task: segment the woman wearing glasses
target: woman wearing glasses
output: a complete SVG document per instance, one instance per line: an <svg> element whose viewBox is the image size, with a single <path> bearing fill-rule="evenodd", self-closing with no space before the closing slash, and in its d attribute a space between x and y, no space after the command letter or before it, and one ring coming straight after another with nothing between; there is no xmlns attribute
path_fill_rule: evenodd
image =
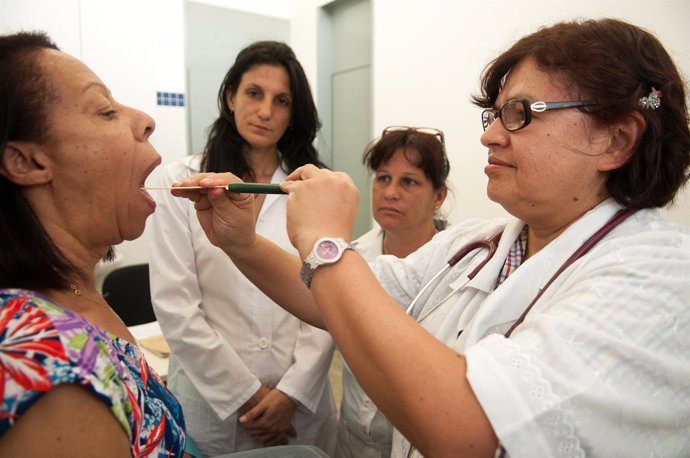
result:
<svg viewBox="0 0 690 458"><path fill-rule="evenodd" d="M446 181L449 171L449 166L445 151L443 133L438 129L396 126L385 129L380 138L368 146L363 156L363 162L373 175L372 198L372 214L378 226L356 240L352 245L368 262L383 254L404 258L427 242L439 231L444 229L448 222L438 213L447 195ZM365 458L390 457L393 427L363 390L348 367L343 365L343 396L340 412L336 450L336 457Z"/></svg>
<svg viewBox="0 0 690 458"><path fill-rule="evenodd" d="M348 176L307 166L296 170L282 186L288 193L288 231L304 262L302 276L311 289L299 288L296 279L301 260L282 252L241 225L251 227L250 196L213 191L190 193L207 233L281 306L329 330L356 378L401 434L394 437L393 455L462 456L657 456L690 456L690 281L690 228L665 221L657 209L671 203L686 182L690 165L690 135L685 87L671 58L654 35L623 21L604 19L554 24L521 39L487 66L475 102L484 109L482 142L487 148L488 195L513 215L506 220L467 221L444 230L416 252L403 259L382 256L370 266L347 245L358 200L357 192ZM237 180L228 175L187 179L181 183L211 185ZM580 106L557 108L549 103L573 101ZM411 318L402 311L412 302Z"/></svg>

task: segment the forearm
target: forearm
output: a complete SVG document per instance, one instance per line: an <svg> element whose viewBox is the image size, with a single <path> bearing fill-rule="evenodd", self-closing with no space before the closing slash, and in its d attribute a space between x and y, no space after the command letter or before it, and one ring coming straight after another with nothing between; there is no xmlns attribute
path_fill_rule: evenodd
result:
<svg viewBox="0 0 690 458"><path fill-rule="evenodd" d="M255 242L252 246L234 250L224 249L242 273L271 299L283 308L300 319L312 325L323 329L325 325L310 292L300 279L301 262L300 258L287 252L269 240L257 235Z"/></svg>
<svg viewBox="0 0 690 458"><path fill-rule="evenodd" d="M312 284L312 292L327 326L349 366L365 390L391 421L425 455L481 456L494 453L497 440L466 379L465 359L439 341L406 315L381 287L362 258L351 252L347 252L337 264L320 268L315 272Z"/></svg>

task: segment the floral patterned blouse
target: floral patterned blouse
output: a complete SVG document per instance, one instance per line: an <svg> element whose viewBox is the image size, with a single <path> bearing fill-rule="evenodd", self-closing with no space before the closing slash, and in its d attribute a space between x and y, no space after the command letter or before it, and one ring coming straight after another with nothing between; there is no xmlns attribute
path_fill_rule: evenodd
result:
<svg viewBox="0 0 690 458"><path fill-rule="evenodd" d="M0 289L0 391L2 398L0 409L0 436L12 426L42 395L60 384L77 383L86 387L106 403L129 437L132 457L182 457L185 442L184 421L180 406L155 372L147 364L140 349L128 341L109 334L77 314L32 291L13 289Z"/></svg>

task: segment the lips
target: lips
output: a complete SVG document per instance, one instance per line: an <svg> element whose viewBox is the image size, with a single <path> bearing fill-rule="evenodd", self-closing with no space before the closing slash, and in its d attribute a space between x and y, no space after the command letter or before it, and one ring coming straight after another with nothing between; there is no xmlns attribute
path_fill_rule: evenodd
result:
<svg viewBox="0 0 690 458"><path fill-rule="evenodd" d="M260 125L252 124L250 124L252 128L253 128L262 132L268 133L270 130L268 127Z"/></svg>
<svg viewBox="0 0 690 458"><path fill-rule="evenodd" d="M493 156L489 156L488 160L488 164L485 166L484 171L486 175L490 177L495 174L499 173L508 169L515 169L515 167L507 162L499 159Z"/></svg>
<svg viewBox="0 0 690 458"><path fill-rule="evenodd" d="M157 156L156 160L151 164L145 173L143 178L139 186L140 190L143 194L147 201L152 211L155 211L156 203L152 196L144 189L146 181L150 175L154 170L161 162L161 157Z"/></svg>
<svg viewBox="0 0 690 458"><path fill-rule="evenodd" d="M496 165L510 167L512 166L510 164L495 157L491 156L489 156L488 161L489 165Z"/></svg>
<svg viewBox="0 0 690 458"><path fill-rule="evenodd" d="M389 214L402 214L402 212L396 208L392 207L380 207L378 210L379 212Z"/></svg>
<svg viewBox="0 0 690 458"><path fill-rule="evenodd" d="M155 201L151 195L144 189L143 188L143 184L141 188L140 186L140 190L143 194L148 204L152 211L154 211L157 205Z"/></svg>

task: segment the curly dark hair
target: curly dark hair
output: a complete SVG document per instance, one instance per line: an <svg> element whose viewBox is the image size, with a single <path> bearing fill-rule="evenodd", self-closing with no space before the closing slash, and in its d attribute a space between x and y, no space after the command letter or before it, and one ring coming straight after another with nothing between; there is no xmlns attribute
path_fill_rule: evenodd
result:
<svg viewBox="0 0 690 458"><path fill-rule="evenodd" d="M313 143L317 133L321 126L309 83L302 67L291 48L285 43L274 41L258 41L240 51L234 63L228 71L218 92L218 103L220 114L211 127L208 140L202 155L201 170L209 172L230 172L244 179L254 180L253 172L243 153L244 140L239 133L232 113L228 104L226 94L236 93L244 73L258 65L265 64L283 66L289 75L292 98L291 126L278 142L278 148L287 167L287 173L305 164L314 164L320 167L326 167L318 158L318 153Z"/></svg>
<svg viewBox="0 0 690 458"><path fill-rule="evenodd" d="M543 71L557 74L574 87L581 99L595 101L596 105L580 109L598 122L606 125L622 119L634 111L640 112L646 120L647 127L634 154L622 167L611 172L607 181L607 189L611 196L623 205L639 208L662 207L672 202L679 191L687 182L690 163L690 135L684 83L672 59L657 38L641 28L619 20L606 19L560 22L524 37L488 65L481 77L481 94L472 98L473 103L484 108L493 108L506 77L515 66L526 58L533 58ZM653 88L662 92L662 103L658 109L643 108L639 101L651 92Z"/></svg>

